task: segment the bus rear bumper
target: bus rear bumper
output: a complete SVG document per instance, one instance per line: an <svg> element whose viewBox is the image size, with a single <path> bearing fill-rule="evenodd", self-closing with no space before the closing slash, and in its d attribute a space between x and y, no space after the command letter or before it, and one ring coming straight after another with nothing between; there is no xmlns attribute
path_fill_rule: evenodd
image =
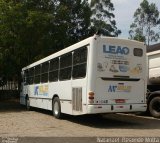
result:
<svg viewBox="0 0 160 143"><path fill-rule="evenodd" d="M121 113L125 112L125 113L129 112L127 113L132 112L145 112L147 108L147 104L128 104L126 105L122 104L124 105L120 104L106 105L90 105L92 104L88 105L88 111L87 109L88 114L101 113Z"/></svg>

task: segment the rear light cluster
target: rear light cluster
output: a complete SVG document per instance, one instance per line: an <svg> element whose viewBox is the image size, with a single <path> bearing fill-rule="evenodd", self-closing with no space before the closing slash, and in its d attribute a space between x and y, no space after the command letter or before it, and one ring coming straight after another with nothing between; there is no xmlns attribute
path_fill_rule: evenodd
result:
<svg viewBox="0 0 160 143"><path fill-rule="evenodd" d="M89 103L94 103L94 92L90 91L88 94Z"/></svg>

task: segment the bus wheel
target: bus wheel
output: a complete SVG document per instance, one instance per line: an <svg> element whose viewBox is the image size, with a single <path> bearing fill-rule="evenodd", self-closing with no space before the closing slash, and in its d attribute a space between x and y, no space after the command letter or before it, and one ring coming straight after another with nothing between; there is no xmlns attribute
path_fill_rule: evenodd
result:
<svg viewBox="0 0 160 143"><path fill-rule="evenodd" d="M61 118L62 114L61 112L61 108L60 101L58 97L55 97L52 103L52 110L54 117L58 119Z"/></svg>
<svg viewBox="0 0 160 143"><path fill-rule="evenodd" d="M30 101L28 95L26 98L26 109L29 111L31 109L30 105Z"/></svg>
<svg viewBox="0 0 160 143"><path fill-rule="evenodd" d="M151 115L156 118L160 118L160 97L156 97L152 99L149 104L149 110Z"/></svg>

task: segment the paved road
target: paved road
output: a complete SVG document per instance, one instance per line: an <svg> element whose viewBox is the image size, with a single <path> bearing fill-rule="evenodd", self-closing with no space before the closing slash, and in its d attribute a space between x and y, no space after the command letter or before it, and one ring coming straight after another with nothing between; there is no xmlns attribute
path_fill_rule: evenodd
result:
<svg viewBox="0 0 160 143"><path fill-rule="evenodd" d="M156 119L152 117L144 116L138 116L130 114L108 114L100 116L94 116L90 115L84 116L66 116L61 120L56 119L52 116L51 112L42 110L27 111L16 102L0 102L0 137L18 137L19 141L26 142L30 139L30 141L38 142L51 141L54 139L58 142L75 142L80 143L77 141L84 142L97 142L97 137L156 137L160 137L160 119ZM74 137L86 137L84 138L72 138ZM31 136L33 138L27 138ZM91 136L93 138L87 138ZM57 137L62 137L60 138L55 138ZM61 138L63 137L68 137L66 138ZM44 137L46 138L39 138Z"/></svg>

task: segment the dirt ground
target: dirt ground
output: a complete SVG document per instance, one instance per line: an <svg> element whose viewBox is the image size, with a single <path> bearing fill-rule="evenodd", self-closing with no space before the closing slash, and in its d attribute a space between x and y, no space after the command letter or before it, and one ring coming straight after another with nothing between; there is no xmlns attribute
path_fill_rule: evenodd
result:
<svg viewBox="0 0 160 143"><path fill-rule="evenodd" d="M8 102L6 101L4 102L0 102L0 137L6 136L19 137L107 137L160 137L160 119L156 119L152 117L144 116L138 116L130 114L108 114L101 116L93 116L89 115L85 116L66 116L60 120L53 117L51 112L43 110L35 109L32 111L26 111L25 108L21 107L17 101L12 101Z"/></svg>

